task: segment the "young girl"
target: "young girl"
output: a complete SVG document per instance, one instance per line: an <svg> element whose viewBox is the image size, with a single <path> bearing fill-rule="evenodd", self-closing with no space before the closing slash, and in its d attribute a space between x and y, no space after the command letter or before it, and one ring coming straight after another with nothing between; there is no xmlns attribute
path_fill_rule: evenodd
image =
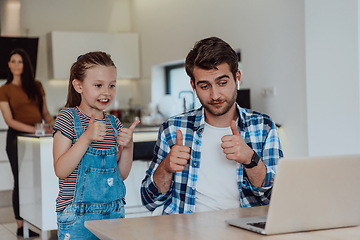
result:
<svg viewBox="0 0 360 240"><path fill-rule="evenodd" d="M77 61L71 67L66 107L58 114L54 127L53 155L55 172L59 179L59 193L56 204L56 209L58 217L58 240L69 239L97 239L84 225L84 221L93 220L119 218L124 218L124 208L125 186L123 181L128 175L132 166L133 154L133 143L132 139L133 131L139 121L135 121L129 128L124 128L120 120L104 111L111 103L115 97L116 77L116 68L109 55L103 52L91 52L79 57Z"/></svg>

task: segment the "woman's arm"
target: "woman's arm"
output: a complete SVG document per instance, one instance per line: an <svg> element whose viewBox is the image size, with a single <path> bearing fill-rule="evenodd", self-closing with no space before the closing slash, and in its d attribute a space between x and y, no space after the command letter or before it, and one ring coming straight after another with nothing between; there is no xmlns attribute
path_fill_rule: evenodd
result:
<svg viewBox="0 0 360 240"><path fill-rule="evenodd" d="M31 125L26 124L14 119L11 111L9 103L4 101L1 101L0 104L0 108L5 122L9 127L18 131L30 133L34 133L35 131L35 127Z"/></svg>

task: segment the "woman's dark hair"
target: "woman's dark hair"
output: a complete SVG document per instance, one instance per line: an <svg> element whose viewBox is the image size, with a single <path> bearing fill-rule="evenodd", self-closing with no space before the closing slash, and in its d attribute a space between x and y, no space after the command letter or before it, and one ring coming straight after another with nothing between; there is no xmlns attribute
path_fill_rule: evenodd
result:
<svg viewBox="0 0 360 240"><path fill-rule="evenodd" d="M37 102L40 112L41 113L42 113L43 99L43 97L38 84L36 83L32 64L31 63L30 58L28 54L25 50L18 48L11 51L8 60L9 63L11 58L11 57L16 54L20 55L22 59L23 63L23 71L21 75L21 86L23 90L31 101L33 101ZM8 84L12 82L14 77L9 67L8 70L8 78L6 82L6 84Z"/></svg>
<svg viewBox="0 0 360 240"><path fill-rule="evenodd" d="M81 96L74 88L72 84L72 80L76 79L82 82L86 77L86 70L96 66L116 67L109 54L102 52L96 51L98 52L90 52L79 56L76 62L71 66L70 73L67 101L65 107L75 107L80 105L81 101Z"/></svg>
<svg viewBox="0 0 360 240"><path fill-rule="evenodd" d="M218 65L225 63L229 64L230 70L236 80L236 73L238 70L238 62L239 60L237 55L230 45L221 39L216 37L210 37L196 42L193 48L188 54L186 58L185 64L185 68L188 75L193 82L195 80L193 73L194 67L198 67L205 70L216 69Z"/></svg>

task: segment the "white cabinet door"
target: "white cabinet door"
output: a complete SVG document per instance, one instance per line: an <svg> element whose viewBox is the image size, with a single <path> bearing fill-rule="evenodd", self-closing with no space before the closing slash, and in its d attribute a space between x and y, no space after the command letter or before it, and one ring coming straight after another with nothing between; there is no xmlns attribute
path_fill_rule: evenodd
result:
<svg viewBox="0 0 360 240"><path fill-rule="evenodd" d="M125 198L126 202L125 209L126 214L126 218L135 217L146 216L150 216L151 212L149 211L142 205L141 200L140 191L141 183L144 177L145 177L145 173L148 168L150 161L142 161L138 160L133 162L133 165L130 173L128 177L124 182L126 186L126 194Z"/></svg>
<svg viewBox="0 0 360 240"><path fill-rule="evenodd" d="M103 51L111 55L112 59L117 67L118 79L132 79L140 77L139 62L139 45L138 34L134 33L109 33L87 32L70 32L54 31L49 34L48 44L50 47L49 51L50 73L50 78L55 79L68 79L71 65L77 60L78 56L91 51Z"/></svg>
<svg viewBox="0 0 360 240"><path fill-rule="evenodd" d="M9 161L6 152L5 148L6 146L6 131L0 131L0 191L8 190L12 190L13 188L13 177Z"/></svg>
<svg viewBox="0 0 360 240"><path fill-rule="evenodd" d="M10 163L7 161L9 160L0 160L0 191L11 190L13 189L13 176L11 170Z"/></svg>

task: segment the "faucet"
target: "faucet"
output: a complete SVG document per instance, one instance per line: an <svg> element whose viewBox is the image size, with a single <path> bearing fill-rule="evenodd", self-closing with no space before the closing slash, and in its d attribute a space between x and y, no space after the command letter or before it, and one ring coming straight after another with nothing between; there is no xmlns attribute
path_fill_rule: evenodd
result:
<svg viewBox="0 0 360 240"><path fill-rule="evenodd" d="M192 110L194 109L195 101L195 96L193 91L187 90L183 90L179 92L178 98L181 98L182 95L185 94L191 94L192 98L192 102L190 106L190 109L188 110ZM183 105L184 103L183 107L184 105L184 112L188 111L187 110L186 105L186 98L183 98L184 100Z"/></svg>

